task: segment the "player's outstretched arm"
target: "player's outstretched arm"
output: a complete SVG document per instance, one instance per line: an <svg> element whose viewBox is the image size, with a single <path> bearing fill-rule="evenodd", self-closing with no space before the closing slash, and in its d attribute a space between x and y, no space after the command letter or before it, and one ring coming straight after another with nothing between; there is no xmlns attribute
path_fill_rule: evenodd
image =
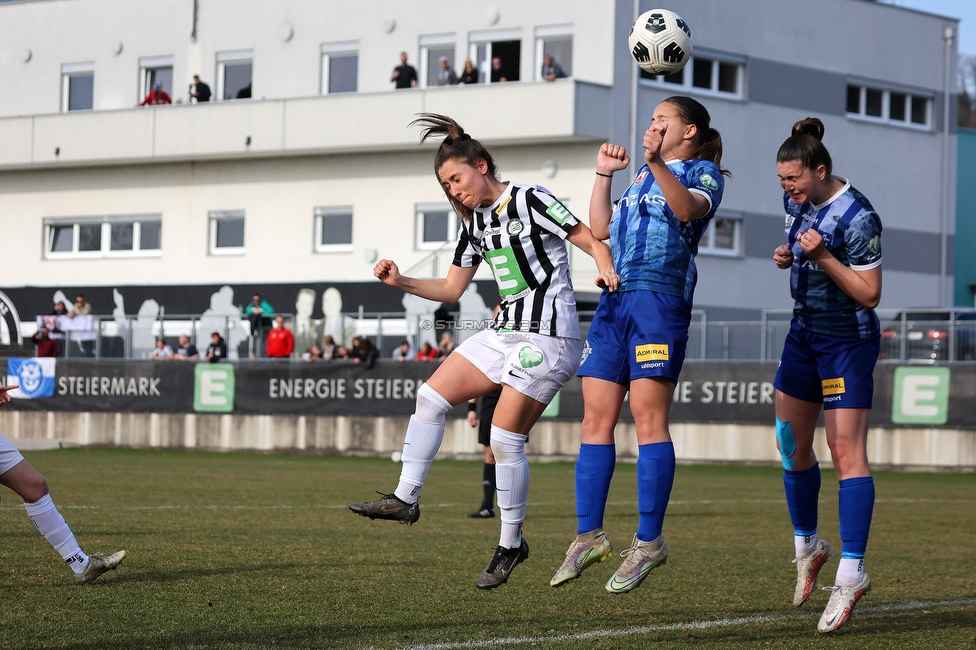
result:
<svg viewBox="0 0 976 650"><path fill-rule="evenodd" d="M606 143L601 146L597 158L596 175L590 201L589 214L590 229L597 239L604 240L609 238L609 223L612 215L613 207L611 201L612 176L614 172L625 169L631 163L625 148L617 145Z"/></svg>
<svg viewBox="0 0 976 650"><path fill-rule="evenodd" d="M615 272L611 250L605 243L597 239L586 225L578 222L571 230L567 238L571 243L593 257L597 264L599 275L596 281L597 286L605 287L611 292L616 291L619 285L619 277Z"/></svg>
<svg viewBox="0 0 976 650"><path fill-rule="evenodd" d="M387 285L421 297L433 301L453 304L457 302L473 278L477 270L477 266L467 267L451 266L445 279L419 279L401 275L397 266L392 260L382 259L374 267L374 276Z"/></svg>

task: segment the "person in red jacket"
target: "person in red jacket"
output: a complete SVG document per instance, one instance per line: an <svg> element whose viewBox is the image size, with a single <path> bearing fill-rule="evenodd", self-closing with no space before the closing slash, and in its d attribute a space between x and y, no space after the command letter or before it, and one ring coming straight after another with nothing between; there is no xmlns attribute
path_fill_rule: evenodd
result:
<svg viewBox="0 0 976 650"><path fill-rule="evenodd" d="M49 330L45 327L41 327L37 332L30 337L30 341L36 346L36 357L58 357L58 343L49 337Z"/></svg>
<svg viewBox="0 0 976 650"><path fill-rule="evenodd" d="M287 358L292 354L294 347L294 338L292 332L284 326L284 318L278 315L275 319L273 328L268 335L266 347L267 356L273 358Z"/></svg>
<svg viewBox="0 0 976 650"><path fill-rule="evenodd" d="M139 104L139 106L152 105L159 105L172 104L172 100L168 93L164 91L162 82L156 81L151 90Z"/></svg>

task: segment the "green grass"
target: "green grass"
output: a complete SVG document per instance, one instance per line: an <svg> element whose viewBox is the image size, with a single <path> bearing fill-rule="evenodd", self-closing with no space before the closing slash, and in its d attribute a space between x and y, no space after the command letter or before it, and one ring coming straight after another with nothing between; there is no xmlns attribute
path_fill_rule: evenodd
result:
<svg viewBox="0 0 976 650"><path fill-rule="evenodd" d="M759 467L679 466L665 527L671 559L632 594L611 597L603 587L620 558L593 567L580 579L556 591L547 586L575 533L572 463L534 464L525 533L532 555L500 590L481 592L473 586L497 543L498 520L468 520L480 499L481 463L438 461L430 472L419 523L411 527L356 517L345 506L394 487L400 466L385 459L314 456L96 449L28 452L28 460L47 477L55 500L86 551L127 549L130 555L120 569L86 586L74 586L67 568L31 525L16 495L3 487L0 508L0 648L396 648L420 644L473 642L466 647L603 648L758 648L959 648L976 646L976 475L878 472L877 499L867 564L874 586L851 623L835 637L818 637L814 627L828 595L820 591L801 611L793 608L792 532L782 495L781 470ZM636 526L635 466L618 465L605 523L617 551L627 548ZM827 472L822 493L821 534L839 549L835 478ZM764 616L769 618L695 629L690 623ZM531 637L535 642L488 646L491 640ZM968 603L883 608L919 601ZM836 559L825 568L826 583L832 582Z"/></svg>

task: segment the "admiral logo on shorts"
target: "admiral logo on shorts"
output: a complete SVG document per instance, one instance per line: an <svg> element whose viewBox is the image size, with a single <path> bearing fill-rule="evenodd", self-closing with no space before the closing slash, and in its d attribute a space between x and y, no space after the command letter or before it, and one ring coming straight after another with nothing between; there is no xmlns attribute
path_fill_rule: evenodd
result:
<svg viewBox="0 0 976 650"><path fill-rule="evenodd" d="M843 377L835 378L822 380L822 393L824 396L824 401L836 401L840 400L842 395L846 392L845 382Z"/></svg>
<svg viewBox="0 0 976 650"><path fill-rule="evenodd" d="M669 361L669 350L667 344L643 344L635 347L635 358L636 362L641 364L641 368L648 369L646 368L664 367L664 361Z"/></svg>

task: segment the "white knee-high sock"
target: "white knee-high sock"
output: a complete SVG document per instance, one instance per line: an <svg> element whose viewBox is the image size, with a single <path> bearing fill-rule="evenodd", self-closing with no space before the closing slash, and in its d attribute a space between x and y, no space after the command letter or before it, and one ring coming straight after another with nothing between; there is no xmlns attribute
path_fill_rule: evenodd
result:
<svg viewBox="0 0 976 650"><path fill-rule="evenodd" d="M446 414L452 406L448 401L427 384L423 384L417 393L417 405L415 413L410 419L406 433L401 459L402 463L401 475L395 493L398 498L408 503L417 502L428 471L442 441L445 426Z"/></svg>
<svg viewBox="0 0 976 650"><path fill-rule="evenodd" d="M62 557L76 574L81 573L87 567L89 559L77 543L71 530L51 499L51 495L47 494L36 502L24 504L28 515L38 530Z"/></svg>
<svg viewBox="0 0 976 650"><path fill-rule="evenodd" d="M529 468L524 449L527 436L506 431L492 424L491 431L491 445L496 464L497 499L501 522L501 529L499 545L506 548L515 548L521 545L521 530L524 519L530 480Z"/></svg>

